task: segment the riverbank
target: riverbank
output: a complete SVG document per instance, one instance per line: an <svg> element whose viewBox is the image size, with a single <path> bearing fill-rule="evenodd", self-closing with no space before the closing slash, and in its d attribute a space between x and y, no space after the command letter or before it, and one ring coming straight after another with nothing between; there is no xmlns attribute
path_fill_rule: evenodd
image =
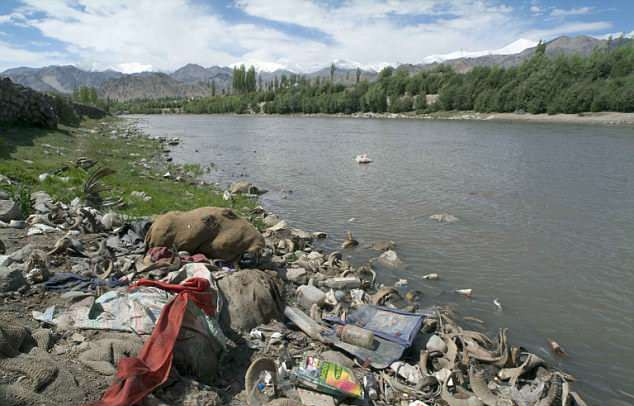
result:
<svg viewBox="0 0 634 406"><path fill-rule="evenodd" d="M388 405L415 400L434 402L440 398L448 404L460 404L460 390L473 390L478 397L508 397L509 385L490 381L495 393L486 390L485 375L479 370L498 371L508 379L513 374L525 375L521 380L538 386L533 395L543 398L545 402L568 392L570 376L548 367L538 367L545 362L535 354L527 358L507 343L507 330L501 331L497 339L491 340L478 331L463 330L458 312L436 307L432 312L420 305L419 293L402 281L392 286L383 286L370 265L355 267L347 259L356 245L350 237L342 253L320 251L316 240L325 236L291 228L282 219L261 209L247 211L268 227L264 234L266 251L256 269L236 272L229 264L206 264L222 288L225 280L237 278L235 291L225 290L232 328L225 331L234 341L225 357L215 361L213 352L205 346L175 358L175 366L202 367L195 360L205 359L205 371L224 371L211 386L176 374L145 405L156 404L158 398L169 404L212 405L229 404L244 405L250 402L250 394L243 379L250 361L263 356L279 360L289 356L298 360L307 353L350 365L358 379L371 374L380 384L375 390L381 402ZM30 353L13 356L13 369L1 381L29 402L43 404L47 401L73 405L96 400L112 378L102 371L112 372L121 353L139 347L137 336L129 333L112 333L93 328L51 328L52 318L81 309L80 302L95 300L103 291L122 292L128 290L100 287L94 292L78 288L60 295L60 291L49 290L41 283L55 274L69 271L101 281L113 276L130 282L139 277L158 278L173 269L174 263L166 262L165 269L144 266L153 259L144 253L142 238L131 246L123 246L131 232L107 227L104 213L75 205L65 209L51 199L49 203L58 207L47 215L38 211L28 225L64 218L50 233L29 235L27 230L5 230L0 234L15 262L13 270L27 273L28 282L13 291L3 292L4 306L0 314L0 321L28 327L39 347ZM301 334L291 322L281 324L286 318L276 311L270 295L290 306L299 306L315 320L327 315L341 316L352 309L368 305L382 305L427 315L423 330L413 329L417 338L408 354L395 356L399 361L387 367L368 368L380 362L360 355L356 366L349 357L333 350L328 340L321 341L300 323ZM64 152L64 161L76 156L60 148L75 149L82 153L97 148L104 163L104 154L125 161L127 155L105 149L123 150L151 168L151 183L158 182L164 193L186 192L195 185L162 176L165 143L146 138L132 127L101 122L94 128L85 128L80 131L87 139L56 139L60 134L45 134L33 143L43 152L31 151L44 161L49 154ZM243 287L253 282L253 273L260 280L271 280L270 291ZM34 157L19 149L11 157L30 166ZM389 264L395 253L380 254L392 244L378 244L376 255ZM55 188L49 189L68 200L82 191L71 185L63 195ZM63 177L70 169L58 173L49 168L44 183L53 182L50 177ZM471 296L471 289L459 289L450 293L458 297ZM141 175L134 173L124 180L138 186ZM311 296L300 293L308 290L307 280L312 278L320 289L312 286ZM124 230L139 230L142 223L130 222L123 226ZM114 244L116 255L108 255L100 246ZM464 317L474 328L480 330L481 320ZM42 371L48 373L50 381L36 382ZM33 179L42 168L30 169L28 179ZM46 270L34 260L44 254ZM167 196L174 205L184 196ZM185 189L170 189L172 183L185 185ZM459 385L452 382L452 375L464 379ZM533 378L530 369L538 369L538 376ZM324 298L311 303L316 293ZM331 404L333 398L325 397L325 404ZM79 228L66 229L71 222ZM252 289L253 295L244 293L244 289ZM135 268L132 278L125 274ZM44 393L49 399L42 400L39 393ZM201 339L190 334L188 340ZM34 359L40 364L33 369ZM117 184L113 198L121 186ZM432 282L439 277L428 276Z"/></svg>
<svg viewBox="0 0 634 406"><path fill-rule="evenodd" d="M424 120L443 120L476 121L517 122L552 124L597 125L612 126L634 126L634 113L604 112L573 114L552 114L506 113L481 113L470 111L442 111L440 112L420 114L415 112L403 113L374 113L370 112L346 114L342 113L332 114L317 113L313 114L300 113L296 114L275 114L255 113L239 114L235 113L215 114L214 115L249 116L275 116L343 118L372 119L401 119ZM171 111L168 115L189 115L189 113Z"/></svg>
<svg viewBox="0 0 634 406"><path fill-rule="evenodd" d="M579 124L621 126L634 126L634 113L606 112L575 114L557 114L551 115L547 114L493 113L481 113L470 111L454 111L452 112L440 112L425 114L418 114L414 112L408 113L364 113L342 114L298 114L292 116L321 117L362 118L367 119L407 119L430 120L450 120L473 121L494 121L560 124Z"/></svg>
<svg viewBox="0 0 634 406"><path fill-rule="evenodd" d="M104 199L122 200L116 210L124 215L133 217L155 215L170 210L186 210L207 205L222 207L253 207L253 201L238 196L231 202L224 200L216 186L198 179L208 168L203 168L199 165L173 165L168 154L172 146L169 140L148 137L140 132L133 123L114 118L102 120L86 120L78 127L61 126L57 130L15 126L0 128L3 137L0 141L0 173L12 180L12 184L3 183L0 187L13 197L25 199L32 191L41 190L50 194L54 199L69 203L75 196L84 197L84 182L99 168L109 168L115 171L100 181L108 188L101 193Z"/></svg>

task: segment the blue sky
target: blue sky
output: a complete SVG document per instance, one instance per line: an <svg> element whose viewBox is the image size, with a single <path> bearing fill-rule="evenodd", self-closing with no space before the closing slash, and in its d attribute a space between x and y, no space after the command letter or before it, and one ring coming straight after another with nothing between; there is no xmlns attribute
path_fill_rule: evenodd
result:
<svg viewBox="0 0 634 406"><path fill-rule="evenodd" d="M4 0L0 0L0 70L18 66L42 66L52 64L72 64L89 69L115 69L131 72L150 69L169 71L191 62L206 66L242 63L255 64L265 69L287 67L299 71L311 70L337 60L354 61L362 66L379 68L386 63L419 63L434 55L499 49L519 39L531 40L550 39L560 35L591 35L599 37L619 33L630 35L634 32L634 0L356 0Z"/></svg>

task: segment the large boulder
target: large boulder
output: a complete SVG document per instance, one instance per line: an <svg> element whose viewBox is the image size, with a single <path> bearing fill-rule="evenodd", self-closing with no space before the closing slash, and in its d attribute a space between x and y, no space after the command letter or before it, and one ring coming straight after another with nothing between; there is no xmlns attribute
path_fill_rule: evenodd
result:
<svg viewBox="0 0 634 406"><path fill-rule="evenodd" d="M259 325L267 323L273 319L282 320L284 307L280 292L280 287L275 279L266 272L256 269L245 269L228 275L218 281L219 288L225 301L220 317L221 323L235 331L248 331Z"/></svg>
<svg viewBox="0 0 634 406"><path fill-rule="evenodd" d="M18 220L22 219L22 213L21 208L19 203L12 200L0 200L0 221L7 222L7 223L13 220Z"/></svg>
<svg viewBox="0 0 634 406"><path fill-rule="evenodd" d="M191 253L201 253L211 258L232 261L238 260L243 253L258 255L265 245L264 239L255 227L246 220L237 216L230 208L205 207L186 212L172 211L157 217L146 235L146 248L164 246Z"/></svg>

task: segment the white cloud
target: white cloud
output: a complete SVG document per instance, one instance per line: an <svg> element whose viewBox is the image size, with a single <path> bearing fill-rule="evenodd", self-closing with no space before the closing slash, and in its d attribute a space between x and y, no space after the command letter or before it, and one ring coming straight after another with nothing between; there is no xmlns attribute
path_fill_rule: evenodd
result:
<svg viewBox="0 0 634 406"><path fill-rule="evenodd" d="M297 71L305 71L323 67L335 60L350 60L361 66L375 66L386 62L419 63L427 56L461 50L485 52L489 49L497 49L519 38L538 39L565 33L606 30L610 25L604 22L563 24L552 30L531 31L529 22L499 0L348 0L337 6L314 0L235 0L235 5L251 16L315 29L323 33L329 40L300 37L257 23L230 23L190 0L22 0L23 6L14 11L15 17L1 16L6 22L25 24L39 30L44 36L65 43L65 55L73 55L75 64L99 69L112 68L134 72L150 67L162 71L173 70L187 63L197 63L204 66L252 63L265 68L285 66ZM31 58L33 65L42 64L46 53L3 54L1 59L15 65ZM426 15L425 23L414 23L406 17Z"/></svg>
<svg viewBox="0 0 634 406"><path fill-rule="evenodd" d="M530 8L530 11L535 14L541 14L542 10L542 8L536 5L532 5Z"/></svg>
<svg viewBox="0 0 634 406"><path fill-rule="evenodd" d="M553 17L563 17L574 16L585 15L591 13L593 9L592 7L580 7L578 8L566 9L562 9L556 8L551 11L550 15Z"/></svg>
<svg viewBox="0 0 634 406"><path fill-rule="evenodd" d="M10 68L21 66L43 66L53 64L65 64L69 62L64 54L57 52L34 52L17 48L6 42L0 40L0 55L3 55L0 59L0 71Z"/></svg>
<svg viewBox="0 0 634 406"><path fill-rule="evenodd" d="M560 25L554 28L548 29L531 30L524 34L527 38L535 40L548 40L561 35L568 34L573 34L587 32L603 31L612 27L611 22L599 21L600 22L580 23L569 23Z"/></svg>

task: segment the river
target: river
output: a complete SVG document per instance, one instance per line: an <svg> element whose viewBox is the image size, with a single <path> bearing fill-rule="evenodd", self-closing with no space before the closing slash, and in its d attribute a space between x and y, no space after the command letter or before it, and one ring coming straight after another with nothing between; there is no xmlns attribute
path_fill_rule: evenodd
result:
<svg viewBox="0 0 634 406"><path fill-rule="evenodd" d="M175 162L215 165L209 176L223 186L242 177L267 190L261 203L296 227L329 233L329 248L338 247L348 229L361 244L359 248L345 252L359 265L377 254L364 247L376 240L393 240L406 267L397 271L377 269L382 280L392 282L405 277L411 288L423 291L423 304L454 304L461 315L482 319L492 336L501 327L509 327L511 343L519 344L577 377L575 387L591 404L617 406L634 405L634 151L634 128L563 124L537 124L479 121L440 121L261 116L136 116L151 135L179 136L183 142L172 151ZM570 355L560 359L549 352L546 338L556 339ZM440 224L428 218L435 213L448 213L460 218L455 224ZM358 165L353 157L366 151L374 161L371 165ZM451 293L457 288L473 288L471 299ZM421 275L437 271L440 281L423 281ZM504 310L497 310L493 298L499 298Z"/></svg>

